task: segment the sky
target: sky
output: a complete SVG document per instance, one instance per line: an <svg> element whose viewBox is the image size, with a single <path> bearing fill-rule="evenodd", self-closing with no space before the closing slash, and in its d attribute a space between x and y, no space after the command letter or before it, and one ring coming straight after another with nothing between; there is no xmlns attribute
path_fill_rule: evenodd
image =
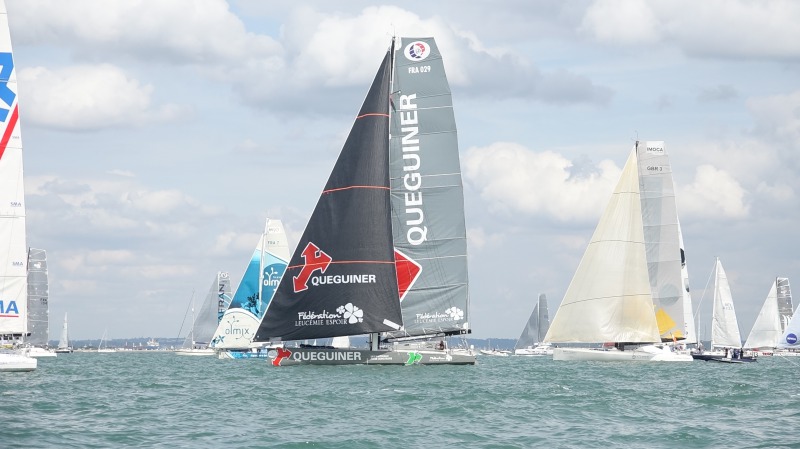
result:
<svg viewBox="0 0 800 449"><path fill-rule="evenodd" d="M433 2L198 0L6 0L18 80L24 157L28 246L47 249L50 280L50 339L58 339L64 314L68 312L72 339L98 339L108 328L108 338L178 337L191 296L204 297L217 271L228 271L236 288L268 217L283 220L292 249L305 226L392 36L436 37L453 94L465 193L471 305L470 318L474 338L518 338L540 292L546 294L553 317L635 141L663 140L670 155L700 337L710 336L711 274L716 256L727 270L743 340L747 335L776 275L788 277L800 293L798 228L800 184L800 3L791 0L743 1L478 1L448 0Z"/></svg>

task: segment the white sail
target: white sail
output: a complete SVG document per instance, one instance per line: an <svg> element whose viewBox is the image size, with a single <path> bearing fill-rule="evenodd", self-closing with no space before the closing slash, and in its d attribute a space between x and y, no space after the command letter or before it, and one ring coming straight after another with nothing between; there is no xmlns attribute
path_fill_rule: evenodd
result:
<svg viewBox="0 0 800 449"><path fill-rule="evenodd" d="M778 307L777 280L773 283L758 315L744 345L745 348L775 348L783 332Z"/></svg>
<svg viewBox="0 0 800 449"><path fill-rule="evenodd" d="M338 337L333 337L331 342L331 346L335 348L350 348L351 344L349 336L336 336Z"/></svg>
<svg viewBox="0 0 800 449"><path fill-rule="evenodd" d="M698 341L689 284L688 271L686 260L684 243L680 223L678 221L678 234L681 257L681 271L683 307L683 316L685 331L685 335L684 344L697 344Z"/></svg>
<svg viewBox="0 0 800 449"><path fill-rule="evenodd" d="M69 338L68 329L67 314L65 313L62 330L59 341L58 346L58 350L65 350L69 349Z"/></svg>
<svg viewBox="0 0 800 449"><path fill-rule="evenodd" d="M551 324L544 342L555 342L594 343L601 342L647 343L661 341L654 313L646 259L639 188L636 150L634 149L627 161L617 185Z"/></svg>
<svg viewBox="0 0 800 449"><path fill-rule="evenodd" d="M800 349L800 307L793 313L793 314L777 343L777 349ZM788 289L788 279L786 284Z"/></svg>
<svg viewBox="0 0 800 449"><path fill-rule="evenodd" d="M665 146L663 141L649 141L637 146L640 194L642 206L642 218L648 267L648 273L659 332L662 340L683 339L685 334L683 289L681 271L681 251L677 211L671 167Z"/></svg>
<svg viewBox="0 0 800 449"><path fill-rule="evenodd" d="M19 338L28 332L27 313L27 259L26 226L23 174L23 156L18 107L18 89L5 4L0 1L0 249L0 319L0 335L9 335Z"/></svg>
<svg viewBox="0 0 800 449"><path fill-rule="evenodd" d="M726 274L718 257L715 268L715 278L714 297L712 317L712 333L711 344L712 348L740 348L742 345L740 333L730 288Z"/></svg>

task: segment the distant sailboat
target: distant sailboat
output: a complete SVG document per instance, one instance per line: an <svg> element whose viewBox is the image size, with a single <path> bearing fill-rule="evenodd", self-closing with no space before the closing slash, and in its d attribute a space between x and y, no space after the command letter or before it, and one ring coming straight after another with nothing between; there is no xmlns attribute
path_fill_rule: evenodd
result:
<svg viewBox="0 0 800 449"><path fill-rule="evenodd" d="M638 158L654 154L665 154L663 141L641 144L637 141L622 172L620 179L602 216L544 340L549 343L614 344L611 348L600 349L573 347L561 347L554 350L553 360L636 361L692 361L691 356L673 352L671 348L657 343L682 335L683 311L672 306L683 304L679 246L674 199L660 193L658 197L650 195L649 173L659 171L641 170ZM659 228L669 230L674 236L673 248L664 252L663 257L672 263L663 267L656 258L647 255L663 249L652 238L653 232L659 232ZM658 208L658 204L670 206L659 222L655 222L644 216L649 210ZM673 287L662 289L658 286L668 277ZM664 277L651 278L650 270L663 271Z"/></svg>
<svg viewBox="0 0 800 449"><path fill-rule="evenodd" d="M97 352L100 353L113 353L117 352L116 349L112 348L108 348L106 339L107 337L107 330L104 330L104 332L99 344L98 345Z"/></svg>
<svg viewBox="0 0 800 449"><path fill-rule="evenodd" d="M527 356L544 356L553 354L553 349L551 345L547 344L541 344L549 328L550 324L547 305L546 294L540 294L537 302L523 331L515 345L514 351L514 355Z"/></svg>
<svg viewBox="0 0 800 449"><path fill-rule="evenodd" d="M49 296L47 262L45 250L41 249L30 248L28 252L28 325L30 333L26 341L26 351L28 356L37 358L56 357L56 352L48 347L49 335L49 309L48 300Z"/></svg>
<svg viewBox="0 0 800 449"><path fill-rule="evenodd" d="M0 219L0 310L0 335L18 344L29 332L28 326L26 217L25 210L23 171L23 154L19 120L18 89L5 3L0 0ZM31 371L37 368L37 360L20 351L9 352L4 350L0 355L0 371Z"/></svg>
<svg viewBox="0 0 800 449"><path fill-rule="evenodd" d="M220 298L225 296L225 288L229 288L228 273L222 272L218 272L215 276L213 281L204 300L201 305L199 312L195 315L194 300L194 294L192 297L192 326L189 334L184 341L183 347L174 352L179 355L216 355L215 350L209 345L212 339L218 324L218 305L221 300ZM229 289L227 293L229 296Z"/></svg>
<svg viewBox="0 0 800 449"><path fill-rule="evenodd" d="M774 281L750 332L743 347L756 351L761 355L772 355L778 344L792 315L793 308L788 278L778 277Z"/></svg>
<svg viewBox="0 0 800 449"><path fill-rule="evenodd" d="M56 349L56 353L69 353L73 352L73 348L70 346L69 341L68 323L67 318L67 313L65 313L64 317L62 330L57 348Z"/></svg>
<svg viewBox="0 0 800 449"><path fill-rule="evenodd" d="M730 362L734 360L739 361L755 361L755 358L742 356L742 342L737 318L732 298L731 290L726 273L719 259L716 257L714 272L715 283L714 288L714 299L712 307L712 330L710 351L694 353L692 356L697 360Z"/></svg>

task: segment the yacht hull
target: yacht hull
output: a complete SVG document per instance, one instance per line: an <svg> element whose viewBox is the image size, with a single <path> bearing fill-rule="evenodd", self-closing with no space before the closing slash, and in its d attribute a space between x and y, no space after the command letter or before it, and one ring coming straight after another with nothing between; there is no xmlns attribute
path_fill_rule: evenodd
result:
<svg viewBox="0 0 800 449"><path fill-rule="evenodd" d="M691 355L672 352L668 349L661 348L654 346L643 346L638 348L621 351L615 348L603 349L577 348L555 348L553 354L553 360L560 361L628 361L659 362L691 362L693 359Z"/></svg>
<svg viewBox="0 0 800 449"><path fill-rule="evenodd" d="M273 366L316 365L452 365L474 365L476 360L474 354L464 351L423 349L419 350L410 349L377 350L322 348L280 348L273 350L269 350L267 354Z"/></svg>

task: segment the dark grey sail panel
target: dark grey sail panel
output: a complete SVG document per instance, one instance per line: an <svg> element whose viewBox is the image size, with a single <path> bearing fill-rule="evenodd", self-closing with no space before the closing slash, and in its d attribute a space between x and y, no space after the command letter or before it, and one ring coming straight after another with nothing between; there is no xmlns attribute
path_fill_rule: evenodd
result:
<svg viewBox="0 0 800 449"><path fill-rule="evenodd" d="M389 88L391 73L391 50L386 56L350 132L327 183L256 334L255 341L312 339L390 331L402 325L391 228L388 161L389 157Z"/></svg>
<svg viewBox="0 0 800 449"><path fill-rule="evenodd" d="M778 277L776 280L776 287L778 308L778 312L781 324L782 331L784 332L793 313L793 305L789 281L788 278L782 277Z"/></svg>
<svg viewBox="0 0 800 449"><path fill-rule="evenodd" d="M423 335L435 332L456 333L468 331L469 302L466 233L463 192L456 126L451 94L440 53L433 38L402 38L395 54L395 73L392 89L391 154L392 217L395 246L421 267L421 272L402 299L404 330L393 335Z"/></svg>
<svg viewBox="0 0 800 449"><path fill-rule="evenodd" d="M32 345L41 346L47 345L49 338L49 296L48 273L46 251L42 249L30 248L28 254L28 293L27 297L28 305L28 329L30 336L26 338L26 342Z"/></svg>

